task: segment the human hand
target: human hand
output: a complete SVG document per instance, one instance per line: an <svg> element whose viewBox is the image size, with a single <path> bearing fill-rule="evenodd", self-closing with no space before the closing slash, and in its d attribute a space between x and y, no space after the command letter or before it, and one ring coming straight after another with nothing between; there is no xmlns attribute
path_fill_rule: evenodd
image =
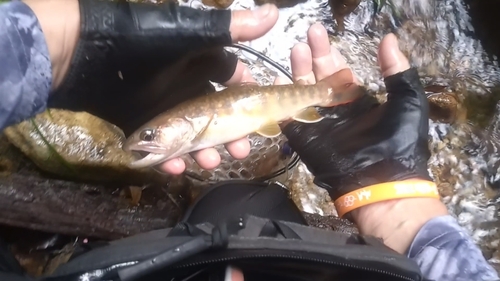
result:
<svg viewBox="0 0 500 281"><path fill-rule="evenodd" d="M264 5L255 11L199 10L177 6L172 3L157 5L135 3L81 0L74 7L79 5L81 21L79 34L70 53L57 46L61 42L71 45L72 40L51 40L50 31L46 34L53 64L54 90L49 102L49 106L79 111L84 110L119 126L128 133L156 115L182 101L205 93L210 80L227 86L249 82L255 82L246 66L237 60L236 56L224 51L222 47L235 42L251 40L262 36L274 26L278 17L278 9L273 5ZM49 15L50 6L44 1L26 1L36 13L45 30L52 30L63 24ZM202 168L211 169L220 164L220 156L214 148L197 151L192 155ZM226 144L226 148L233 157L237 159L246 157L251 149L247 138ZM162 163L161 169L170 174L181 174L185 169L185 163L179 158ZM70 4L66 3L65 14L71 14ZM78 9L70 18L77 18ZM70 30L68 22L64 31ZM66 55L51 55L59 53Z"/></svg>
<svg viewBox="0 0 500 281"><path fill-rule="evenodd" d="M388 34L380 44L378 59L388 92L388 101L380 106L372 97L365 95L352 103L322 110L328 117L315 124L292 122L285 126L283 130L289 141L289 145L297 152L310 171L315 175L315 183L328 190L333 200L357 190L383 183L413 179L432 181L427 171L427 161L431 155L428 149L428 104L416 70L410 68L409 62L399 50L397 39L393 34ZM308 44L298 43L292 50L291 56L294 81L302 80L312 84L348 66L336 48L331 48L326 31L321 25L315 24L308 31ZM340 216L356 204L348 206L336 201L335 204ZM427 197L436 196L435 187L432 192ZM376 194L372 193L373 197L381 197ZM276 82L283 83L283 79Z"/></svg>

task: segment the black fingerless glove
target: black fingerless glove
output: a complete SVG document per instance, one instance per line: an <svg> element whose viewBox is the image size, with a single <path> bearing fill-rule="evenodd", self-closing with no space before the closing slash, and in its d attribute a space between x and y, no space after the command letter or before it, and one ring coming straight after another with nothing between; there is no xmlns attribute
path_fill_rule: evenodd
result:
<svg viewBox="0 0 500 281"><path fill-rule="evenodd" d="M428 145L428 103L416 69L410 69L385 79L388 95L388 99L386 103L378 105L373 98L367 95L350 104L344 105L329 109L322 109L329 117L316 124L307 124L294 122L284 128L284 134L288 137L290 146L300 155L302 160L315 176L315 184L327 189L334 200L348 193L361 188L387 182L416 178L431 180L427 170L427 162L430 156Z"/></svg>
<svg viewBox="0 0 500 281"><path fill-rule="evenodd" d="M48 106L65 108L73 110L84 110L107 120L123 128L139 126L156 115L182 101L207 92L208 81L225 82L234 74L237 62L236 56L224 51L223 47L231 44L230 26L231 10L198 10L187 7L180 7L173 3L167 3L159 5L148 4L91 0L80 0L81 32L68 74L60 87L52 95Z"/></svg>

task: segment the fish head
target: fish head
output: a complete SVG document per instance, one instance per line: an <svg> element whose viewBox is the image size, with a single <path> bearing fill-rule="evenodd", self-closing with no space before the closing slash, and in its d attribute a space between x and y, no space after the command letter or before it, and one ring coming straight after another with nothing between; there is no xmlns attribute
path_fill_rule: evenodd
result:
<svg viewBox="0 0 500 281"><path fill-rule="evenodd" d="M149 122L134 132L124 143L123 148L125 151L132 152L136 155L142 157L128 165L132 168L142 168L154 166L168 160L179 156L185 153L191 146L192 140L197 136L191 122L184 118L175 117L166 119L160 117Z"/></svg>

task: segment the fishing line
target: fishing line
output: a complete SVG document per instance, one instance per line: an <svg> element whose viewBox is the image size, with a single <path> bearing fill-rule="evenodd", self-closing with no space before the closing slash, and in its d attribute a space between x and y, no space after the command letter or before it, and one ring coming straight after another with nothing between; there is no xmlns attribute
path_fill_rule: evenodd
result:
<svg viewBox="0 0 500 281"><path fill-rule="evenodd" d="M262 53L248 46L237 43L233 43L231 47L234 47L250 53L265 61L281 72L284 75L292 81L293 81L293 78L291 73L284 67L278 63L268 57Z"/></svg>

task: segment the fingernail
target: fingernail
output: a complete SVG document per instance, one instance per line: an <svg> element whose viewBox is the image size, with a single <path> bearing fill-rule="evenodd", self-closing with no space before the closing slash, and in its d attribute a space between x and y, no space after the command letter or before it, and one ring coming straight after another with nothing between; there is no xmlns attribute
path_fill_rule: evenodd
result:
<svg viewBox="0 0 500 281"><path fill-rule="evenodd" d="M232 281L232 267L228 266L226 269L224 281Z"/></svg>
<svg viewBox="0 0 500 281"><path fill-rule="evenodd" d="M253 11L255 17L261 19L262 19L266 18L269 14L271 10L271 6L270 4L266 4Z"/></svg>

